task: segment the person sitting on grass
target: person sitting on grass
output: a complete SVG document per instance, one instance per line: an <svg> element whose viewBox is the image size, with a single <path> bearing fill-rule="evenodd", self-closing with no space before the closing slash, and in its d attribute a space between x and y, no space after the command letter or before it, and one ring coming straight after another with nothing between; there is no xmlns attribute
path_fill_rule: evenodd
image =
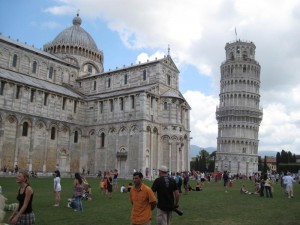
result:
<svg viewBox="0 0 300 225"><path fill-rule="evenodd" d="M202 186L202 182L198 181L197 182L195 190L198 191L202 191L203 190Z"/></svg>
<svg viewBox="0 0 300 225"><path fill-rule="evenodd" d="M124 184L123 183L120 189L121 194L122 193L126 193L127 192L126 188Z"/></svg>
<svg viewBox="0 0 300 225"><path fill-rule="evenodd" d="M243 184L240 190L241 195L242 194L245 194L252 195L257 193L250 192L245 188L245 184L244 186Z"/></svg>

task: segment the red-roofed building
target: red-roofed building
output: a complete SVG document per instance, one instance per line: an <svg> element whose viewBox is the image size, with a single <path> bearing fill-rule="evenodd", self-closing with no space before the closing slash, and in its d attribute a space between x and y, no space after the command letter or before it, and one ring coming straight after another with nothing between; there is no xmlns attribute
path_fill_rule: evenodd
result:
<svg viewBox="0 0 300 225"><path fill-rule="evenodd" d="M276 157L272 157L266 156L266 163L268 167L269 167L271 171L277 171L276 161Z"/></svg>

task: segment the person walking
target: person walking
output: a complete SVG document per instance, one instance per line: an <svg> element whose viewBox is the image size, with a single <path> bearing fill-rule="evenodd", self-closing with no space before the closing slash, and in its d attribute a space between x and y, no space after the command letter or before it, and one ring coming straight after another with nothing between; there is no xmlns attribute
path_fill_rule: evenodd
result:
<svg viewBox="0 0 300 225"><path fill-rule="evenodd" d="M183 185L185 190L185 194L188 194L189 190L189 175L187 171L185 173L184 171L183 178Z"/></svg>
<svg viewBox="0 0 300 225"><path fill-rule="evenodd" d="M159 169L159 176L154 182L152 186L153 193L157 193L157 198L158 202L157 207L157 225L171 225L172 216L172 212L174 208L178 208L180 194L179 193L178 188L174 179L168 176L168 169L166 166L162 165Z"/></svg>
<svg viewBox="0 0 300 225"><path fill-rule="evenodd" d="M84 186L83 181L78 171L77 173L76 171L75 176L73 183L74 192L73 195L75 199L75 201L76 207L74 211L82 211L83 209L81 200L83 192L84 192Z"/></svg>
<svg viewBox="0 0 300 225"><path fill-rule="evenodd" d="M176 175L176 179L175 177L176 184L180 194L182 193L181 187L182 185L182 178L180 172L177 172Z"/></svg>
<svg viewBox="0 0 300 225"><path fill-rule="evenodd" d="M107 194L109 199L113 198L112 197L113 185L113 180L112 175L113 177L113 172L111 171L107 173Z"/></svg>
<svg viewBox="0 0 300 225"><path fill-rule="evenodd" d="M17 224L18 225L31 225L35 224L35 215L33 211L32 205L33 197L33 190L31 186L30 186L28 182L29 178L29 173L23 170L20 170L16 178L16 181L19 185L20 186L17 197L19 204L17 208L9 218L9 224L13 225Z"/></svg>
<svg viewBox="0 0 300 225"><path fill-rule="evenodd" d="M261 180L259 180L260 186L260 197L264 197L265 183L264 174L262 173L259 179Z"/></svg>
<svg viewBox="0 0 300 225"><path fill-rule="evenodd" d="M264 186L266 194L266 197L269 198L269 197L271 198L273 197L271 183L272 185L272 182L270 178L266 173L264 176L265 183Z"/></svg>
<svg viewBox="0 0 300 225"><path fill-rule="evenodd" d="M144 175L140 172L134 172L133 177L134 187L131 189L130 194L130 200L133 206L132 210L131 211L131 225L151 225L152 211L156 206L156 199L155 195L151 189L151 188L144 184L142 180Z"/></svg>
<svg viewBox="0 0 300 225"><path fill-rule="evenodd" d="M118 171L116 168L113 173L113 181L114 191L117 192L118 190Z"/></svg>
<svg viewBox="0 0 300 225"><path fill-rule="evenodd" d="M288 198L292 198L294 197L293 192L293 184L295 181L296 180L292 177L290 171L289 173L288 171L286 176L284 176L284 183L286 186L286 191L288 195Z"/></svg>
<svg viewBox="0 0 300 225"><path fill-rule="evenodd" d="M55 198L55 202L54 207L58 207L60 203L60 199L61 187L61 183L60 185L61 177L60 172L61 171L57 170L53 173L55 174L54 181L54 188Z"/></svg>
<svg viewBox="0 0 300 225"><path fill-rule="evenodd" d="M223 175L223 179L224 183L225 193L229 192L228 191L228 185L229 179L228 172L226 171L224 171Z"/></svg>

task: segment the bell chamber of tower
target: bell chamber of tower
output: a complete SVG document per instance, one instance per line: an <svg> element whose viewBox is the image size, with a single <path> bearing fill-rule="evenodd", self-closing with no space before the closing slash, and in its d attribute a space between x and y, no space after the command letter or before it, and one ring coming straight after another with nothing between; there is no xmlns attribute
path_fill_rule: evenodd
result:
<svg viewBox="0 0 300 225"><path fill-rule="evenodd" d="M260 65L255 59L255 51L256 47L253 42L247 42L238 40L225 45L226 56L226 60L222 63L220 68L221 72L219 102L219 105L216 110L216 117L218 124L217 148L215 170L218 171L228 171L234 174L250 175L258 171L258 139L259 127L262 120L263 112L259 105L260 101Z"/></svg>

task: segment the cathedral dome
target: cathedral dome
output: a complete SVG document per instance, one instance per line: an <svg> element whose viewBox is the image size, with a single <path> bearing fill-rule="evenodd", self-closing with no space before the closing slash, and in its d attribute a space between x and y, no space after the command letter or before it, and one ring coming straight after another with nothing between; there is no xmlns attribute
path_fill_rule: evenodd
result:
<svg viewBox="0 0 300 225"><path fill-rule="evenodd" d="M72 64L80 66L82 70L86 70L83 68L88 61L93 64L96 72L103 72L103 52L97 48L97 46L95 42L89 33L84 30L81 26L82 21L78 13L73 20L73 26L69 27L65 29L57 35L53 41L48 43L43 46L45 51L58 57Z"/></svg>
<svg viewBox="0 0 300 225"><path fill-rule="evenodd" d="M57 36L51 43L52 46L57 45L77 46L80 47L90 50L98 51L97 45L89 33L88 33L80 26L82 21L78 13L77 15L73 20L73 26L67 28L57 35Z"/></svg>

